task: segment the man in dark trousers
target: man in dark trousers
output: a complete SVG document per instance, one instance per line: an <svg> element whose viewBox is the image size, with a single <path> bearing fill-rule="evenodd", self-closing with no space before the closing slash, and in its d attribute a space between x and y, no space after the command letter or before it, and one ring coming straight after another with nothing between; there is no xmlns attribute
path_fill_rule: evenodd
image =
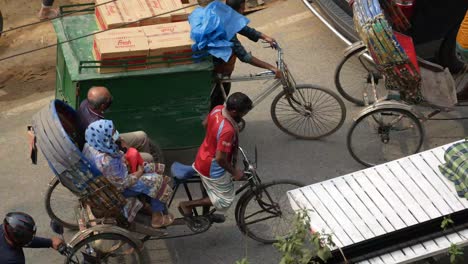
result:
<svg viewBox="0 0 468 264"><path fill-rule="evenodd" d="M275 73L276 78L281 78L281 71L276 67L264 61L259 59L246 50L236 36L231 39L232 47L232 54L228 62L224 62L222 59L214 58L214 73L224 76L230 77L235 67L236 58L243 62L261 68L269 70ZM253 42L257 42L261 39L268 43L274 48L277 42L271 37L250 27L246 26L237 33L244 36ZM219 83L214 89L211 98L210 112L215 107L224 103L225 99L221 90L221 86ZM243 15L245 8L245 0L226 0L226 4L239 13ZM226 95L229 95L231 87L231 83L225 83L221 85Z"/></svg>
<svg viewBox="0 0 468 264"><path fill-rule="evenodd" d="M34 220L30 215L20 212L10 212L5 217L3 222L0 226L0 263L5 264L21 264L25 263L25 258L23 250L23 247L32 248L53 248L57 250L62 243L64 243L59 237L46 238L36 237L36 226Z"/></svg>

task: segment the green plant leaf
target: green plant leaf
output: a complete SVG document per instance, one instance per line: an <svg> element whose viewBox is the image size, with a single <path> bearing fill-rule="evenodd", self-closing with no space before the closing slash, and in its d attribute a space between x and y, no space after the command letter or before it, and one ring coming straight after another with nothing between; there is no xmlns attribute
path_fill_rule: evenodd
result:
<svg viewBox="0 0 468 264"><path fill-rule="evenodd" d="M455 263L457 262L457 259L461 258L463 255L464 254L460 247L457 245L452 243L448 251L448 253L450 256L450 263L454 264Z"/></svg>
<svg viewBox="0 0 468 264"><path fill-rule="evenodd" d="M454 221L449 217L451 216L447 216L442 220L441 227L444 231L449 225L453 225L454 223Z"/></svg>
<svg viewBox="0 0 468 264"><path fill-rule="evenodd" d="M247 259L248 258L243 258L242 260L238 261L237 260L235 264L249 264L249 263Z"/></svg>
<svg viewBox="0 0 468 264"><path fill-rule="evenodd" d="M330 247L336 247L332 240L332 235L328 234L324 231L312 233L310 230L310 218L306 211L304 210L296 213L296 216L293 222L293 227L289 236L285 239L279 239L278 242L274 244L275 248L283 255L279 263L282 264L307 264L311 262L317 263L311 259L316 256L322 260L325 261L332 256Z"/></svg>
<svg viewBox="0 0 468 264"><path fill-rule="evenodd" d="M454 255L450 255L450 263L453 264L456 262L456 256Z"/></svg>
<svg viewBox="0 0 468 264"><path fill-rule="evenodd" d="M332 257L332 255L330 249L328 247L324 247L317 250L317 255L321 260L325 261Z"/></svg>

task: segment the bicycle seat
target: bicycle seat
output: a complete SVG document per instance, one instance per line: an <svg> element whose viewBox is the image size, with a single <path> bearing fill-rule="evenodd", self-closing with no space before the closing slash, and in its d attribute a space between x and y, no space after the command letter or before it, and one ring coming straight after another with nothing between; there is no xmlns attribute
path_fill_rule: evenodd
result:
<svg viewBox="0 0 468 264"><path fill-rule="evenodd" d="M176 178L180 180L185 180L193 177L199 174L193 169L191 165L186 165L178 162L174 162L171 167L171 173L174 178Z"/></svg>

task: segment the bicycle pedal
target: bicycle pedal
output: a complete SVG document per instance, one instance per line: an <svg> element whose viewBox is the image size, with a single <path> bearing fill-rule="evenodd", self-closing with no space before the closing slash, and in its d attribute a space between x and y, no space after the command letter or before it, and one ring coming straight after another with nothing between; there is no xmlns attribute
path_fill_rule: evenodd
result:
<svg viewBox="0 0 468 264"><path fill-rule="evenodd" d="M226 219L224 215L220 214L211 214L210 217L211 222L216 223L224 223Z"/></svg>
<svg viewBox="0 0 468 264"><path fill-rule="evenodd" d="M203 232L207 230L211 227L211 223L212 223L208 217L204 216L196 216L192 217L185 217L185 220L188 227L191 231L195 233L199 233Z"/></svg>

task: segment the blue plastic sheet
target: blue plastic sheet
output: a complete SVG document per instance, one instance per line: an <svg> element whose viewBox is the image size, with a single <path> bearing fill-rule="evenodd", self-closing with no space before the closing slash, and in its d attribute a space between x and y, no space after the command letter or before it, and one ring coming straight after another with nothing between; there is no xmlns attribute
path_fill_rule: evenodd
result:
<svg viewBox="0 0 468 264"><path fill-rule="evenodd" d="M199 51L207 51L213 56L221 59L227 62L232 54L232 44L230 41L236 34L250 22L249 19L235 11L230 7L218 1L214 1L205 7L199 7L193 11L189 18L189 22L191 26L191 37L194 42L192 49L194 52Z"/></svg>

